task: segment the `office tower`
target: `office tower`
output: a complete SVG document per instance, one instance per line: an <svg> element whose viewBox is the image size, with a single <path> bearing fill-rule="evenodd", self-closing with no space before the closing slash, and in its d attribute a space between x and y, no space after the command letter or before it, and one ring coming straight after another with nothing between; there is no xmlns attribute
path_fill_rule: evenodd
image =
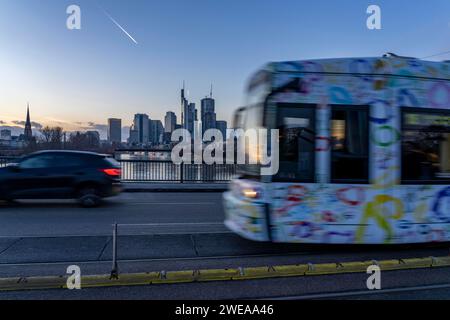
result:
<svg viewBox="0 0 450 320"><path fill-rule="evenodd" d="M170 111L166 113L165 120L165 132L168 133L172 133L176 128L176 124L177 118L175 113Z"/></svg>
<svg viewBox="0 0 450 320"><path fill-rule="evenodd" d="M93 147L98 147L100 144L100 135L98 131L86 131L85 135L86 134L88 146Z"/></svg>
<svg viewBox="0 0 450 320"><path fill-rule="evenodd" d="M220 132L221 130L222 135L224 140L226 140L227 136L226 137L227 127L227 122L225 121L216 121L216 127Z"/></svg>
<svg viewBox="0 0 450 320"><path fill-rule="evenodd" d="M157 143L159 144L163 142L164 128L164 127L161 121L159 120L157 120L156 122L156 126L157 140L158 138Z"/></svg>
<svg viewBox="0 0 450 320"><path fill-rule="evenodd" d="M182 124L183 128L189 131L191 135L191 137L193 137L194 131L194 123L197 119L197 116L195 107L195 103L189 103L185 95L185 91L184 82L183 84L183 88L181 91L181 97L182 119Z"/></svg>
<svg viewBox="0 0 450 320"><path fill-rule="evenodd" d="M212 129L216 128L216 120L215 105L215 101L212 97L207 97L201 100L201 114L202 130L204 134L208 129Z"/></svg>
<svg viewBox="0 0 450 320"><path fill-rule="evenodd" d="M137 144L139 141L138 135L138 131L133 128L133 126L130 127L128 142L130 144Z"/></svg>
<svg viewBox="0 0 450 320"><path fill-rule="evenodd" d="M122 139L122 132L121 119L110 118L108 121L107 138L109 142L114 143L121 143Z"/></svg>
<svg viewBox="0 0 450 320"><path fill-rule="evenodd" d="M149 119L148 115L144 114L136 114L134 118L133 127L133 129L137 131L137 143L142 144L147 144L149 141Z"/></svg>
<svg viewBox="0 0 450 320"><path fill-rule="evenodd" d="M197 118L196 114L195 103L189 103L186 108L184 114L184 128L188 130L190 132L191 136L192 137L193 137L194 131L194 122L195 122Z"/></svg>
<svg viewBox="0 0 450 320"><path fill-rule="evenodd" d="M149 120L149 129L150 127L149 136L149 142L153 144L158 144L162 142L162 136L164 132L164 128L161 121L159 120Z"/></svg>
<svg viewBox="0 0 450 320"><path fill-rule="evenodd" d="M182 128L187 128L186 125L187 121L186 120L186 116L189 103L185 95L185 85L183 81L183 87L181 90L181 122Z"/></svg>

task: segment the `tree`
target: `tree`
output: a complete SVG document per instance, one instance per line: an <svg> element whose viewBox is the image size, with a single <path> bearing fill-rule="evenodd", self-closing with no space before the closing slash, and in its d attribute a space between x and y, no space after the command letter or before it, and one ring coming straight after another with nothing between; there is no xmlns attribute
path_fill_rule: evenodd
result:
<svg viewBox="0 0 450 320"><path fill-rule="evenodd" d="M56 149L61 148L62 141L63 137L63 129L60 127L52 127L46 126L41 130L41 134L40 143L46 148L52 149Z"/></svg>

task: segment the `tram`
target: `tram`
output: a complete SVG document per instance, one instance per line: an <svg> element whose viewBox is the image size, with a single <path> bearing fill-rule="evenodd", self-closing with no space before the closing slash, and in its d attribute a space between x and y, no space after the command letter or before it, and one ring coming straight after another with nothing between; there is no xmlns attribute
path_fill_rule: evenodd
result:
<svg viewBox="0 0 450 320"><path fill-rule="evenodd" d="M343 58L269 63L250 79L247 91L247 105L236 112L234 125L245 130L258 128L279 129L278 145L279 151L279 171L273 176L262 176L254 165L240 165L239 176L230 183L229 191L224 194L225 224L230 230L249 240L296 243L351 244L389 244L439 242L450 241L450 62L434 62L388 54L382 57L364 58Z"/></svg>

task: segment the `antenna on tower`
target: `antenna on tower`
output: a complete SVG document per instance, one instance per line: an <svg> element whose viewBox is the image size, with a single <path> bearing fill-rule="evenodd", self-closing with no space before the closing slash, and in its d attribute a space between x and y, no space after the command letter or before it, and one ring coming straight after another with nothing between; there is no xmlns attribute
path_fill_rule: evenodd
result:
<svg viewBox="0 0 450 320"><path fill-rule="evenodd" d="M213 92L213 85L211 82L210 94L210 98L212 98Z"/></svg>

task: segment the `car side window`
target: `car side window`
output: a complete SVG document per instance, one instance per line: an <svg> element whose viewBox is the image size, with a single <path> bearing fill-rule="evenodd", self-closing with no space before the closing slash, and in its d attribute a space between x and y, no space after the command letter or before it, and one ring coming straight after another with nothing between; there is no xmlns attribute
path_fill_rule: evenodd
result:
<svg viewBox="0 0 450 320"><path fill-rule="evenodd" d="M50 155L39 155L41 156L37 156L25 159L19 164L20 168L25 169L30 169L47 168L51 166L51 162L52 158Z"/></svg>
<svg viewBox="0 0 450 320"><path fill-rule="evenodd" d="M57 154L56 156L55 154L52 160L52 166L55 167L61 168L62 167L75 167L82 166L84 163L82 158L78 156L74 155L61 154Z"/></svg>

